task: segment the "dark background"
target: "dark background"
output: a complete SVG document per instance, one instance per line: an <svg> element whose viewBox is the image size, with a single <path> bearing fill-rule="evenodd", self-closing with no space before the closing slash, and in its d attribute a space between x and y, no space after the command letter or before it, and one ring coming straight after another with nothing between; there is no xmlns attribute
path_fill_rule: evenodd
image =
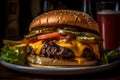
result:
<svg viewBox="0 0 120 80"><path fill-rule="evenodd" d="M4 24L6 24L6 20L5 9L5 2L7 1L3 0L1 1L0 2L0 48L2 45L2 40L4 36L3 33L4 33L4 29L6 25Z"/></svg>
<svg viewBox="0 0 120 80"><path fill-rule="evenodd" d="M36 13L38 15L32 15L32 10L30 9L34 6L31 5L33 1L34 0L16 0L17 2L19 4L15 5L14 2L12 5L11 3L9 7L7 7L8 3L8 1L13 1L11 0L0 0L0 48L3 45L2 42L3 39L9 39L11 40L22 39L26 33L27 34L29 32L28 29L31 21L37 16L45 12L58 9L69 9L83 11L89 14L90 15L96 20L96 3L100 1L110 1L110 0L86 0L91 2L87 4L86 9L87 11L84 10L83 5L84 7L83 3L84 5L84 0L41 0L39 1L39 5L40 11ZM16 20L18 21L17 25L18 23L17 29L18 27L18 32L17 34L19 35L15 36L10 37L12 36L8 36L12 34L5 35L8 21L8 15L11 14L16 14L16 10L17 11L17 15ZM115 1L116 0L112 0L111 1ZM34 7L36 6L35 4ZM15 7L17 6L18 8ZM9 10L7 9L10 8ZM12 0L14 1L16 1L14 0ZM14 32L13 33L14 35Z"/></svg>

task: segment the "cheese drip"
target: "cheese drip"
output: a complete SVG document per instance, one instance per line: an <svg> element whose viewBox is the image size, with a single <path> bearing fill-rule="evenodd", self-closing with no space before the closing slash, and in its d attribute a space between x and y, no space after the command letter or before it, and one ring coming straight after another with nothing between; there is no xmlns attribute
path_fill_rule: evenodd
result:
<svg viewBox="0 0 120 80"><path fill-rule="evenodd" d="M71 41L71 43L65 43L64 41L60 40L55 42L57 43L56 44L63 47L66 47L74 52L76 56L77 57L81 56L85 48L87 48L87 46L85 45L83 45L79 42L75 40Z"/></svg>
<svg viewBox="0 0 120 80"><path fill-rule="evenodd" d="M41 42L43 41L37 41L39 42L31 43L28 45L31 46L34 50L37 55L41 53L40 52L42 48L43 45L45 45Z"/></svg>
<svg viewBox="0 0 120 80"><path fill-rule="evenodd" d="M78 64L81 64L87 61L87 58L76 58L74 59L78 61Z"/></svg>
<svg viewBox="0 0 120 80"><path fill-rule="evenodd" d="M90 47L86 45L81 43L81 42L74 40L71 41L71 43L65 43L64 41L60 40L58 41L55 42L55 43L60 46L69 48L71 50L75 53L76 57L80 57L85 49L87 48L91 48ZM93 44L89 45L92 47L93 51L94 55L95 53L96 58L100 59L98 58L100 58L99 48L98 44L92 45Z"/></svg>
<svg viewBox="0 0 120 80"><path fill-rule="evenodd" d="M86 45L81 43L81 42L74 40L71 41L71 43L66 43L62 40L58 40L60 41L55 41L56 44L60 46L65 47L73 51L74 52L76 57L80 57L83 53L83 51L87 48L88 48L90 47ZM43 45L45 45L41 42L43 41L37 41L39 42L31 43L28 45L31 46L34 50L37 55L41 53L40 52L42 48ZM94 44L90 44L91 48L92 46L93 52L98 60L100 57L99 48L98 44L92 45ZM83 61L84 61L84 60L83 59Z"/></svg>

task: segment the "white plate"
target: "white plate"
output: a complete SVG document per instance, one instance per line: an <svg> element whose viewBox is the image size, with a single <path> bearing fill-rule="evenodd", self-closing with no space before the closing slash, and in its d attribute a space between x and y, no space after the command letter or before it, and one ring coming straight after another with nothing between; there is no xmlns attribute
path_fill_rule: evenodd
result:
<svg viewBox="0 0 120 80"><path fill-rule="evenodd" d="M22 72L36 74L52 75L68 75L72 74L70 75L75 74L81 74L92 73L102 71L108 69L110 69L118 65L120 62L119 60L116 61L110 64L101 65L97 66L87 67L68 67L70 68L64 67L48 67L50 66L46 67L48 66L44 67L38 68L26 66L22 66L8 63L9 62L1 61L0 63L4 66L11 69Z"/></svg>

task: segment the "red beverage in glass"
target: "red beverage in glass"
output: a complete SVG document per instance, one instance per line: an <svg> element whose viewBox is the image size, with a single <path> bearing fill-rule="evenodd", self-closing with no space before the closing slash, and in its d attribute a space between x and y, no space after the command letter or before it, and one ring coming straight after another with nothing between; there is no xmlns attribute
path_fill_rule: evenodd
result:
<svg viewBox="0 0 120 80"><path fill-rule="evenodd" d="M100 33L103 39L103 43L102 46L103 44L103 49L107 49L110 50L118 48L118 47L120 44L120 12L111 11L105 10L106 11L98 12L97 13L97 19L100 30Z"/></svg>

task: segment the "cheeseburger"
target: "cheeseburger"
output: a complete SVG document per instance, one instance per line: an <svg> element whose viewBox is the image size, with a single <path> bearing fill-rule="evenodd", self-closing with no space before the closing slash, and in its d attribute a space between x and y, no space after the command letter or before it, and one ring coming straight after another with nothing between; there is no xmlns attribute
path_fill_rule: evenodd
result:
<svg viewBox="0 0 120 80"><path fill-rule="evenodd" d="M26 35L24 40L23 41L24 44L27 44L25 51L27 54L26 58L27 62L30 66L37 67L44 65L61 66L77 66L75 65L84 66L91 66L96 65L96 64L100 58L100 51L99 47L100 41L98 24L96 22L92 17L87 14L86 13L72 10L54 10L40 15L33 20L30 25L29 30L30 31L28 35Z"/></svg>

